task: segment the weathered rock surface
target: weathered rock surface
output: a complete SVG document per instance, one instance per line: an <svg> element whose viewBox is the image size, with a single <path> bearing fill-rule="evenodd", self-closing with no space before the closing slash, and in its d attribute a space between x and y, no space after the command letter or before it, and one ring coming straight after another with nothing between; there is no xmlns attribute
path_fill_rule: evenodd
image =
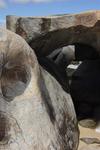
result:
<svg viewBox="0 0 100 150"><path fill-rule="evenodd" d="M35 55L33 51L24 40L19 36L9 31L0 29L0 74L1 78L0 83L0 149L5 150L65 150L77 150L78 142L78 130L76 117L74 109L70 95L64 92L58 82L48 73L39 66Z"/></svg>
<svg viewBox="0 0 100 150"><path fill-rule="evenodd" d="M72 14L59 16L39 17L21 17L11 16L7 16L7 28L15 32L20 35L29 43L31 47L35 49L35 50L38 55L47 55L53 51L54 50L61 47L75 43L78 43L87 44L93 47L100 53L100 11L91 11L89 12L82 13L78 14Z"/></svg>

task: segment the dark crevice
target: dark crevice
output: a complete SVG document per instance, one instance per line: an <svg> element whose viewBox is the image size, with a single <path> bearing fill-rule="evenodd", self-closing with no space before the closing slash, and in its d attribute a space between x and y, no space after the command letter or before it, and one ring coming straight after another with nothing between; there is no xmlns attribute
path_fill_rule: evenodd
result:
<svg viewBox="0 0 100 150"><path fill-rule="evenodd" d="M48 114L52 123L54 124L56 119L55 111L50 97L49 94L49 92L46 86L45 81L43 77L42 72L41 73L41 82L39 79L39 85L41 93L43 98L42 98L44 102L43 104L44 104ZM41 69L41 68L40 67L40 69Z"/></svg>

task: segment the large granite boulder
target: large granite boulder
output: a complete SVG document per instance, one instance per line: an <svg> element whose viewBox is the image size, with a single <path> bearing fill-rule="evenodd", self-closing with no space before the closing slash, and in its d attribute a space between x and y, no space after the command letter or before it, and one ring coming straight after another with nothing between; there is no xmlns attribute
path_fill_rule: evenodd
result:
<svg viewBox="0 0 100 150"><path fill-rule="evenodd" d="M30 45L33 48L37 54L38 55L47 55L51 53L54 50L61 47L75 43L80 43L89 45L92 47L94 47L100 54L100 11L88 11L90 12L86 12L78 14L73 14L57 16L39 17L21 17L11 16L7 16L7 28L22 36Z"/></svg>
<svg viewBox="0 0 100 150"><path fill-rule="evenodd" d="M79 137L77 122L75 113L71 98L69 94L65 93L57 81L47 72L41 67L39 65L33 50L29 46L21 37L7 30L0 29L0 78L1 76L0 85L0 149L5 150L65 150L77 150L78 142L78 135Z"/></svg>

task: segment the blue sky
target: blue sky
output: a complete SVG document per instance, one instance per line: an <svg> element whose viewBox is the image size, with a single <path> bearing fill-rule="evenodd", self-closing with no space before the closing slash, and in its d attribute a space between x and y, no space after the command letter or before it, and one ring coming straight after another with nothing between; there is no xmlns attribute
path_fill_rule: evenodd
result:
<svg viewBox="0 0 100 150"><path fill-rule="evenodd" d="M26 16L43 16L55 14L61 14L74 13L78 13L83 11L92 10L100 10L100 0L0 0L0 22L3 22L5 20L5 16L8 15Z"/></svg>

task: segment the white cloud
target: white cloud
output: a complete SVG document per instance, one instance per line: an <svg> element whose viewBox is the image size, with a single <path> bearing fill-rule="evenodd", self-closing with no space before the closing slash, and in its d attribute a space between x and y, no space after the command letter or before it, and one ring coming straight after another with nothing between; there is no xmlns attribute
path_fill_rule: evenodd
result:
<svg viewBox="0 0 100 150"><path fill-rule="evenodd" d="M49 2L53 0L51 0L30 0L33 2Z"/></svg>
<svg viewBox="0 0 100 150"><path fill-rule="evenodd" d="M69 1L67 0L8 0L8 2L15 3L23 4L27 3L31 3L29 2L34 3L42 3L47 2L60 1ZM3 8L7 6L7 1L5 0L0 0L0 8Z"/></svg>
<svg viewBox="0 0 100 150"><path fill-rule="evenodd" d="M54 1L56 0L10 0L11 2L20 3L27 3L31 2L36 3L49 2Z"/></svg>
<svg viewBox="0 0 100 150"><path fill-rule="evenodd" d="M10 0L11 2L20 3L27 3L31 1L29 0Z"/></svg>
<svg viewBox="0 0 100 150"><path fill-rule="evenodd" d="M0 0L0 8L4 8L6 6L6 2L4 0Z"/></svg>

